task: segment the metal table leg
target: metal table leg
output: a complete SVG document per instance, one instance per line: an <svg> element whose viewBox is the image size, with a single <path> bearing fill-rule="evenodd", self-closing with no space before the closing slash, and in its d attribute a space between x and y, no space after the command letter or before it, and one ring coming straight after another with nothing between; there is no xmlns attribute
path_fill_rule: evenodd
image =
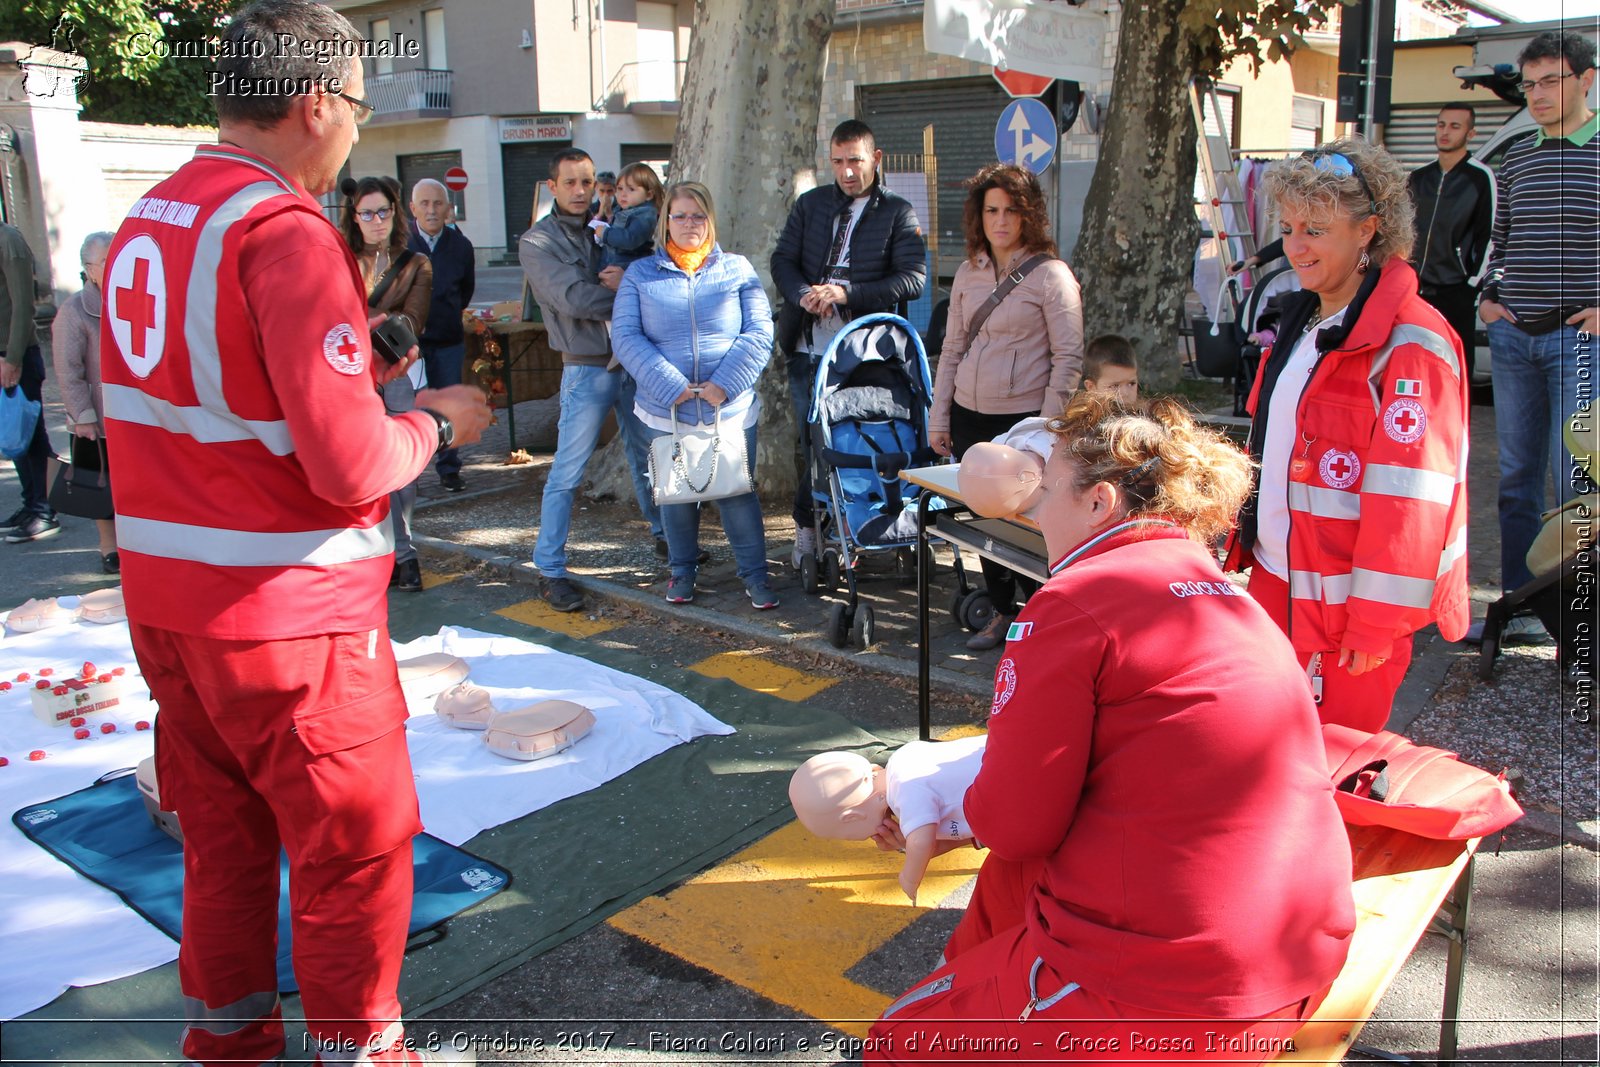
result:
<svg viewBox="0 0 1600 1067"><path fill-rule="evenodd" d="M931 549L928 543L927 527L930 502L933 494L925 489L919 494L917 513L917 574L919 642L918 680L919 737L923 740L931 740L930 664L931 660L929 608L930 567Z"/></svg>

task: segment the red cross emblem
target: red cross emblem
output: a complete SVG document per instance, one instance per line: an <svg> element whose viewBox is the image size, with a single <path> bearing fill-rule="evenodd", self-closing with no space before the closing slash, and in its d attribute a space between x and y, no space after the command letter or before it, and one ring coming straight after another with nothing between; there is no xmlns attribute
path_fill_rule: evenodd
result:
<svg viewBox="0 0 1600 1067"><path fill-rule="evenodd" d="M1336 489L1348 489L1359 479L1361 471L1361 461L1355 452L1333 448L1323 454L1319 462L1319 472L1324 483Z"/></svg>
<svg viewBox="0 0 1600 1067"><path fill-rule="evenodd" d="M1386 435L1396 442L1404 444L1414 443L1422 437L1426 429L1427 419L1426 411L1417 400L1407 397L1395 400L1384 410L1383 425Z"/></svg>
<svg viewBox="0 0 1600 1067"><path fill-rule="evenodd" d="M163 258L159 247L149 235L139 234L130 239L107 266L104 288L109 302L109 322L121 356L133 374L142 379L150 375L163 356L166 337L166 287Z"/></svg>
<svg viewBox="0 0 1600 1067"><path fill-rule="evenodd" d="M349 323L340 323L329 330L324 339L323 348L325 359L339 373L347 375L358 375L365 369L366 362L356 334Z"/></svg>

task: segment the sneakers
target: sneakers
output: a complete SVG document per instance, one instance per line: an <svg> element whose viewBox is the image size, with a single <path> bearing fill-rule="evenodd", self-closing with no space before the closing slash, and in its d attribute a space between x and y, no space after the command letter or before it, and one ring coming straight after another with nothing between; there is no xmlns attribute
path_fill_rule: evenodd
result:
<svg viewBox="0 0 1600 1067"><path fill-rule="evenodd" d="M797 526L791 560L794 569L799 571L803 559L807 556L814 556L816 552L816 541L815 530L809 526Z"/></svg>
<svg viewBox="0 0 1600 1067"><path fill-rule="evenodd" d="M669 581L665 597L666 602L672 604L684 604L691 603L694 598L694 577L685 575L672 577Z"/></svg>
<svg viewBox="0 0 1600 1067"><path fill-rule="evenodd" d="M583 595L565 576L556 578L540 578L540 597L555 610L563 613L576 611L582 608L585 602Z"/></svg>
<svg viewBox="0 0 1600 1067"><path fill-rule="evenodd" d="M58 533L60 529L59 523L54 519L35 514L29 514L5 538L7 543L25 543L51 537Z"/></svg>
<svg viewBox="0 0 1600 1067"><path fill-rule="evenodd" d="M980 651L990 650L1004 643L1007 632L1016 615L996 612L991 618L986 626L967 640L966 646L969 650Z"/></svg>
<svg viewBox="0 0 1600 1067"><path fill-rule="evenodd" d="M104 573L114 575L120 573L120 556L118 551L114 550L108 553L102 554L101 558L102 562L102 569Z"/></svg>
<svg viewBox="0 0 1600 1067"><path fill-rule="evenodd" d="M402 591L419 592L423 588L418 559L413 558L395 564L391 581L392 586Z"/></svg>
<svg viewBox="0 0 1600 1067"><path fill-rule="evenodd" d="M1535 615L1516 615L1504 625L1500 637L1500 644L1505 645L1524 643L1535 643L1548 636L1543 624ZM1485 626L1485 619L1478 619L1471 624L1461 643L1480 646L1483 641Z"/></svg>
<svg viewBox="0 0 1600 1067"><path fill-rule="evenodd" d="M19 508L1 524L0 522L0 530L10 530L20 526L27 520L32 513L25 508Z"/></svg>
<svg viewBox="0 0 1600 1067"><path fill-rule="evenodd" d="M457 493L465 490L465 484L460 474L452 472L452 473L441 475L440 480L442 488L452 493Z"/></svg>
<svg viewBox="0 0 1600 1067"><path fill-rule="evenodd" d="M754 608L758 610L769 610L778 607L779 602L769 586L764 582L747 586L746 590Z"/></svg>

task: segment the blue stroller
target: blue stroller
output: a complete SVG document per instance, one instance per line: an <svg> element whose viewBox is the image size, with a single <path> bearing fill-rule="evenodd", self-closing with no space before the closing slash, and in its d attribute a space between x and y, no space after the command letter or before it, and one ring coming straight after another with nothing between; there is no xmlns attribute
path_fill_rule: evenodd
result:
<svg viewBox="0 0 1600 1067"><path fill-rule="evenodd" d="M801 558L801 586L808 594L834 590L843 578L848 587L848 602L832 604L827 635L834 647L845 648L852 638L864 650L874 642L873 607L858 602L856 563L863 552L894 552L896 573L904 581L916 580L916 499L921 490L900 480L902 469L936 462L939 458L929 445L927 425L933 387L920 335L906 319L890 313L874 313L853 320L836 336L818 362L808 417L808 453L815 503L817 552Z"/></svg>

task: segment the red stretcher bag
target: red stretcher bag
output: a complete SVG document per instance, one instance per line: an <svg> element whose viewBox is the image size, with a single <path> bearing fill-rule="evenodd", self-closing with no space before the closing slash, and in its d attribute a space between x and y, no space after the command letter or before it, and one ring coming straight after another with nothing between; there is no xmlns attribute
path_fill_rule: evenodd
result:
<svg viewBox="0 0 1600 1067"><path fill-rule="evenodd" d="M1461 761L1454 752L1419 745L1386 730L1372 734L1335 724L1324 724L1322 730L1339 809L1347 824L1391 827L1431 839L1461 840L1485 836L1503 829L1524 815L1503 773L1497 777Z"/></svg>

